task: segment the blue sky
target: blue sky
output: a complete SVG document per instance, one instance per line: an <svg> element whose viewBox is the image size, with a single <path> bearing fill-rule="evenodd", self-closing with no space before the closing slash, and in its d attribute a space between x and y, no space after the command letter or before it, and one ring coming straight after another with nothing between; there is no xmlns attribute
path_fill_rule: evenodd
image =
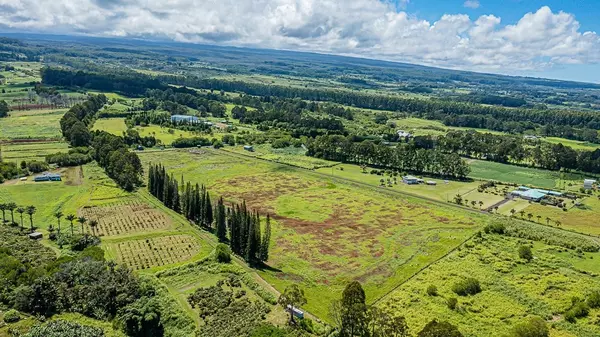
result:
<svg viewBox="0 0 600 337"><path fill-rule="evenodd" d="M165 39L183 42L296 50L364 57L464 70L596 82L600 82L600 26L600 0L390 0L95 0L13 0L0 2L0 31L63 34L80 34L112 37Z"/></svg>
<svg viewBox="0 0 600 337"><path fill-rule="evenodd" d="M445 14L467 14L472 18L492 14L502 18L502 25L514 24L520 20L525 13L534 12L544 6L548 6L555 12L562 11L573 14L579 23L582 31L594 31L600 33L600 0L502 0L478 0L479 8L469 8L464 6L465 1L455 0L412 0L403 6L407 12L421 18L431 21L435 21ZM559 65L543 71L523 71L522 75L529 76L544 77L600 83L600 64L585 64L583 65Z"/></svg>

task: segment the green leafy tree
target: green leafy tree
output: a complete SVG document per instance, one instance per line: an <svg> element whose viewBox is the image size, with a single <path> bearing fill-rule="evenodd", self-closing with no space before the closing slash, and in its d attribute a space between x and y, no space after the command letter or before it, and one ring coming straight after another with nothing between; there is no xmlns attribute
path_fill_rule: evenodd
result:
<svg viewBox="0 0 600 337"><path fill-rule="evenodd" d="M528 261L530 261L533 259L533 255L532 251L530 247L526 245L523 245L518 248L519 257Z"/></svg>
<svg viewBox="0 0 600 337"><path fill-rule="evenodd" d="M77 218L77 222L81 225L81 233L84 234L85 232L85 223L87 222L87 218L86 218L82 216Z"/></svg>
<svg viewBox="0 0 600 337"><path fill-rule="evenodd" d="M57 220L57 229L59 235L61 231L61 218L62 218L64 214L61 211L57 211L54 215L54 216Z"/></svg>
<svg viewBox="0 0 600 337"><path fill-rule="evenodd" d="M457 327L447 322L443 321L439 322L434 319L427 324L417 335L417 337L461 337L463 336L460 332Z"/></svg>
<svg viewBox="0 0 600 337"><path fill-rule="evenodd" d="M368 336L368 320L366 300L366 295L360 283L355 280L347 285L342 294L342 298L340 302L340 307L341 311L340 316L341 322L340 335L345 337Z"/></svg>
<svg viewBox="0 0 600 337"><path fill-rule="evenodd" d="M41 325L35 326L27 333L21 337L105 337L104 331L100 328L91 326L82 325L76 322L63 320L53 320Z"/></svg>
<svg viewBox="0 0 600 337"><path fill-rule="evenodd" d="M78 219L77 218L75 215L71 214L70 214L65 217L70 223L71 234L73 237L74 233L74 220Z"/></svg>
<svg viewBox="0 0 600 337"><path fill-rule="evenodd" d="M278 300L278 304L282 306L290 315L290 324L295 324L294 316L292 308L299 308L307 303L307 301L303 290L299 286L294 284L295 285L288 286L280 296Z"/></svg>
<svg viewBox="0 0 600 337"><path fill-rule="evenodd" d="M10 110L9 106L7 102L3 100L1 100L0 103L0 118L5 117L7 117Z"/></svg>
<svg viewBox="0 0 600 337"><path fill-rule="evenodd" d="M19 206L16 203L12 202L6 204L6 208L11 212L11 224L15 224L14 217L14 213L15 209Z"/></svg>
<svg viewBox="0 0 600 337"><path fill-rule="evenodd" d="M549 330L544 320L538 317L532 317L525 321L514 327L512 334L513 337L549 337Z"/></svg>
<svg viewBox="0 0 600 337"><path fill-rule="evenodd" d="M21 207L19 207L15 210L20 214L20 221L21 229L24 230L23 221L23 215L26 211L25 208Z"/></svg>
<svg viewBox="0 0 600 337"><path fill-rule="evenodd" d="M116 320L118 325L125 331L128 336L137 337L162 337L164 334L164 329L161 323L160 305L156 299L146 297L142 297L133 303L127 306L118 313Z"/></svg>
<svg viewBox="0 0 600 337"><path fill-rule="evenodd" d="M35 206L31 205L32 206L27 206L26 211L26 212L29 216L30 220L30 227L32 232L34 231L33 216L36 212L37 211Z"/></svg>

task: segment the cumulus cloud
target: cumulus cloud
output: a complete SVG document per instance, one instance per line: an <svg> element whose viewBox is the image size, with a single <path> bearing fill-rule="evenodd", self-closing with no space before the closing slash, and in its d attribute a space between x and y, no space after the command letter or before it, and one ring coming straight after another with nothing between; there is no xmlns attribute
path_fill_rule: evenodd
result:
<svg viewBox="0 0 600 337"><path fill-rule="evenodd" d="M466 0L464 3L464 7L469 8L471 8L476 9L480 7L480 2L477 0Z"/></svg>
<svg viewBox="0 0 600 337"><path fill-rule="evenodd" d="M402 10L395 1L385 0L174 0L167 1L148 0L0 0L0 26L5 29L65 33L78 33L104 36L149 37L188 42L207 43L287 49L342 54L455 68L509 73L524 70L539 70L559 64L600 63L600 37L594 32L581 31L579 23L572 14L562 12L554 13L548 6L524 15L518 22L506 23L494 15L487 15L472 19L466 15L444 15L435 22L423 20Z"/></svg>

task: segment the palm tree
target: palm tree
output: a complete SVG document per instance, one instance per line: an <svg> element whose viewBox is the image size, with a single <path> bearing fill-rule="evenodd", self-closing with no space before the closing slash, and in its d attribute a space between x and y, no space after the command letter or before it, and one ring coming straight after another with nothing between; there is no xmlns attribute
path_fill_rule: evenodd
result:
<svg viewBox="0 0 600 337"><path fill-rule="evenodd" d="M37 213L36 212L36 207L32 205L31 206L27 206L26 211L30 218L30 223L32 233L34 231L33 220L33 214Z"/></svg>
<svg viewBox="0 0 600 337"><path fill-rule="evenodd" d="M87 221L87 219L86 218L82 216L77 219L77 222L81 224L82 231L82 235L84 232L84 226Z"/></svg>
<svg viewBox="0 0 600 337"><path fill-rule="evenodd" d="M481 209L484 203L482 202L484 201L479 201L479 203L480 209Z"/></svg>
<svg viewBox="0 0 600 337"><path fill-rule="evenodd" d="M561 222L558 220L556 220L555 223L557 227L560 227L561 226Z"/></svg>
<svg viewBox="0 0 600 337"><path fill-rule="evenodd" d="M527 216L529 221L531 221L531 220L533 216L533 214L532 213L528 213Z"/></svg>
<svg viewBox="0 0 600 337"><path fill-rule="evenodd" d="M90 220L88 224L90 226L92 233L93 236L96 236L96 228L98 224L98 221L96 220Z"/></svg>
<svg viewBox="0 0 600 337"><path fill-rule="evenodd" d="M5 214L6 209L7 211L7 204L1 203L0 204L0 211L2 211L3 223L7 222L6 221Z"/></svg>
<svg viewBox="0 0 600 337"><path fill-rule="evenodd" d="M547 219L545 219L547 223L548 226L549 224L549 223L551 220L551 218L547 217L545 218Z"/></svg>
<svg viewBox="0 0 600 337"><path fill-rule="evenodd" d="M63 213L61 211L57 211L54 215L57 219L58 225L58 234L60 235L61 228L60 221L63 216Z"/></svg>
<svg viewBox="0 0 600 337"><path fill-rule="evenodd" d="M499 206L495 206L494 209L497 214L498 212Z"/></svg>
<svg viewBox="0 0 600 337"><path fill-rule="evenodd" d="M522 209L519 213L522 219L524 217L525 213L524 209L523 211Z"/></svg>
<svg viewBox="0 0 600 337"><path fill-rule="evenodd" d="M513 215L517 212L516 211L514 208L510 210L511 216L515 216Z"/></svg>
<svg viewBox="0 0 600 337"><path fill-rule="evenodd" d="M6 205L8 210L11 212L11 223L14 224L14 210L18 207L16 203L12 202Z"/></svg>
<svg viewBox="0 0 600 337"><path fill-rule="evenodd" d="M70 220L70 225L72 237L74 234L74 229L73 222L76 218L76 216L72 214L70 214L65 217L69 222Z"/></svg>
<svg viewBox="0 0 600 337"><path fill-rule="evenodd" d="M539 224L541 222L541 218L543 218L539 215L536 216L536 217L538 221Z"/></svg>
<svg viewBox="0 0 600 337"><path fill-rule="evenodd" d="M25 209L23 207L19 207L15 210L20 214L20 219L21 229L24 229L23 224L23 213L25 213Z"/></svg>

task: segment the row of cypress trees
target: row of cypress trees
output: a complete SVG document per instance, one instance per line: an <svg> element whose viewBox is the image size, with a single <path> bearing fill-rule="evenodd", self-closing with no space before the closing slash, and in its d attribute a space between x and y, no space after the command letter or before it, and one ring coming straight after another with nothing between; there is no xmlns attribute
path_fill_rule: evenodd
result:
<svg viewBox="0 0 600 337"><path fill-rule="evenodd" d="M197 225L213 231L221 242L228 242L233 252L242 257L249 263L266 262L269 257L269 248L271 232L270 216L267 215L263 234L261 228L261 219L259 213L248 209L245 202L226 206L222 196L214 206L211 202L210 195L204 185L185 183L182 177L180 182L166 172L164 166L151 164L149 169L148 188L149 192L158 199L166 206L183 215L189 220Z"/></svg>

